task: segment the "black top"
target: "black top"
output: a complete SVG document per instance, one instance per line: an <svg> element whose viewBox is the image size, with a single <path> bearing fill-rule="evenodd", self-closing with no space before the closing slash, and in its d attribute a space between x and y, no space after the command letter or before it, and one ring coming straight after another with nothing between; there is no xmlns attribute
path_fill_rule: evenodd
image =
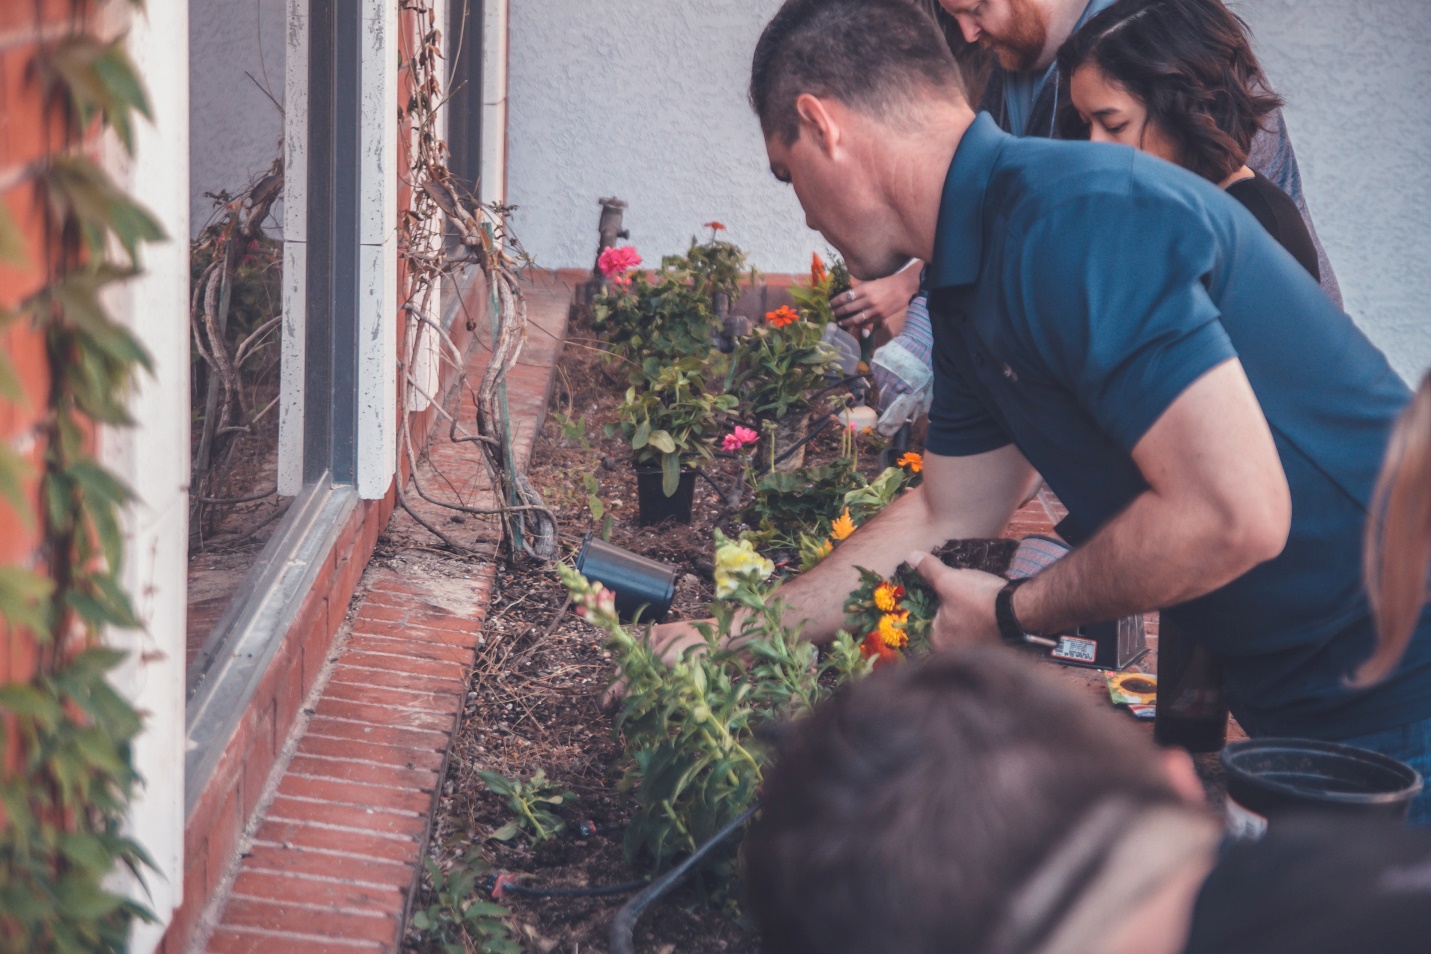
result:
<svg viewBox="0 0 1431 954"><path fill-rule="evenodd" d="M1228 845L1198 895L1185 954L1419 954L1431 949L1431 832L1378 820L1368 821L1339 816L1280 819L1261 841Z"/></svg>
<svg viewBox="0 0 1431 954"><path fill-rule="evenodd" d="M1224 190L1250 211L1267 231L1317 280L1321 280L1316 249L1300 212L1291 198L1273 183L1255 171L1253 177L1234 182Z"/></svg>

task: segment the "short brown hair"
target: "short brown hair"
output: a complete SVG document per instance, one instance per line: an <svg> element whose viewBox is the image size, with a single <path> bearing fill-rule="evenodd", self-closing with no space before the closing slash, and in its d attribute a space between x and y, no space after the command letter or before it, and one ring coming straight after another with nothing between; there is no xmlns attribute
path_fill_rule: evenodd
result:
<svg viewBox="0 0 1431 954"><path fill-rule="evenodd" d="M978 949L1001 924L1002 905L1040 865L1063 832L1112 795L1135 807L1180 804L1150 742L1113 714L1077 697L1010 650L985 649L942 654L875 673L789 729L763 788L761 816L745 840L746 901L762 933L764 950L796 954L939 954Z"/></svg>
<svg viewBox="0 0 1431 954"><path fill-rule="evenodd" d="M911 105L941 91L964 98L959 69L931 14L910 0L787 0L763 31L754 53L749 98L767 138L778 134L787 146L799 137L799 121L794 102L802 93L831 98L874 115L894 119Z"/></svg>

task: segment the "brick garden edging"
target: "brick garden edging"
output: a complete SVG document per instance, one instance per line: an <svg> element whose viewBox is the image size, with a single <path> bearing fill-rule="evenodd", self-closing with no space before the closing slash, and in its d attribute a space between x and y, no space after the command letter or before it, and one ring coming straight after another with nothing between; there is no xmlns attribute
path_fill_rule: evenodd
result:
<svg viewBox="0 0 1431 954"><path fill-rule="evenodd" d="M406 576L368 564L380 527L408 520L389 497L365 503L381 509L382 519L360 522L372 535L355 541L324 578L364 594L354 607L327 594L299 618L309 632L338 634L330 647L321 636L312 651L278 661L268 675L292 694L297 722L274 719L253 731L252 748L270 744L276 726L292 726L266 760L272 771L254 769L233 786L213 785L212 799L238 820L230 841L209 835L200 865L205 890L185 897L210 898L201 920L170 928L164 951L337 953L398 950L409 903L416 886L445 767L446 751L456 729L496 567L488 561L465 579ZM538 274L528 294L530 332L520 360L507 376L517 466L525 467L545 411L552 373L564 336L571 288L585 273ZM480 488L488 484L485 466L469 445L452 445L442 437L429 450L447 478ZM470 348L467 377L475 382L486 365L487 348ZM470 391L463 390L457 411L465 421L475 420ZM441 522L445 515L416 501L425 518Z"/></svg>

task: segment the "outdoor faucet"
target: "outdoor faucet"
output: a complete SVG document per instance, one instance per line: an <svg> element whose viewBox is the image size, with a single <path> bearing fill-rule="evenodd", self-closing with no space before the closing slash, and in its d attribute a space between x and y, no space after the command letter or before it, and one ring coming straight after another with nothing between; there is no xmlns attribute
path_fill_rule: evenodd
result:
<svg viewBox="0 0 1431 954"><path fill-rule="evenodd" d="M629 231L623 227L623 214L629 203L625 201L613 196L602 198L598 200L602 208L598 226L599 240L597 252L597 262L603 250L615 246L618 239L629 238ZM598 279L602 278L598 265L593 263L593 277Z"/></svg>

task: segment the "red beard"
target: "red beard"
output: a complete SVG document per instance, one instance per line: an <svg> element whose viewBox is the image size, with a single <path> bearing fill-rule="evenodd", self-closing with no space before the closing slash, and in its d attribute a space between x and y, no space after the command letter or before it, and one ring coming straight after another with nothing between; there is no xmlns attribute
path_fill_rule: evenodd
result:
<svg viewBox="0 0 1431 954"><path fill-rule="evenodd" d="M1006 34L998 37L992 37L987 34L980 39L981 44L992 50L998 58L1001 67L1007 71L1022 72L1034 69L1042 55L1048 39L1047 24L1040 9L1029 0L1010 0L1010 21Z"/></svg>

